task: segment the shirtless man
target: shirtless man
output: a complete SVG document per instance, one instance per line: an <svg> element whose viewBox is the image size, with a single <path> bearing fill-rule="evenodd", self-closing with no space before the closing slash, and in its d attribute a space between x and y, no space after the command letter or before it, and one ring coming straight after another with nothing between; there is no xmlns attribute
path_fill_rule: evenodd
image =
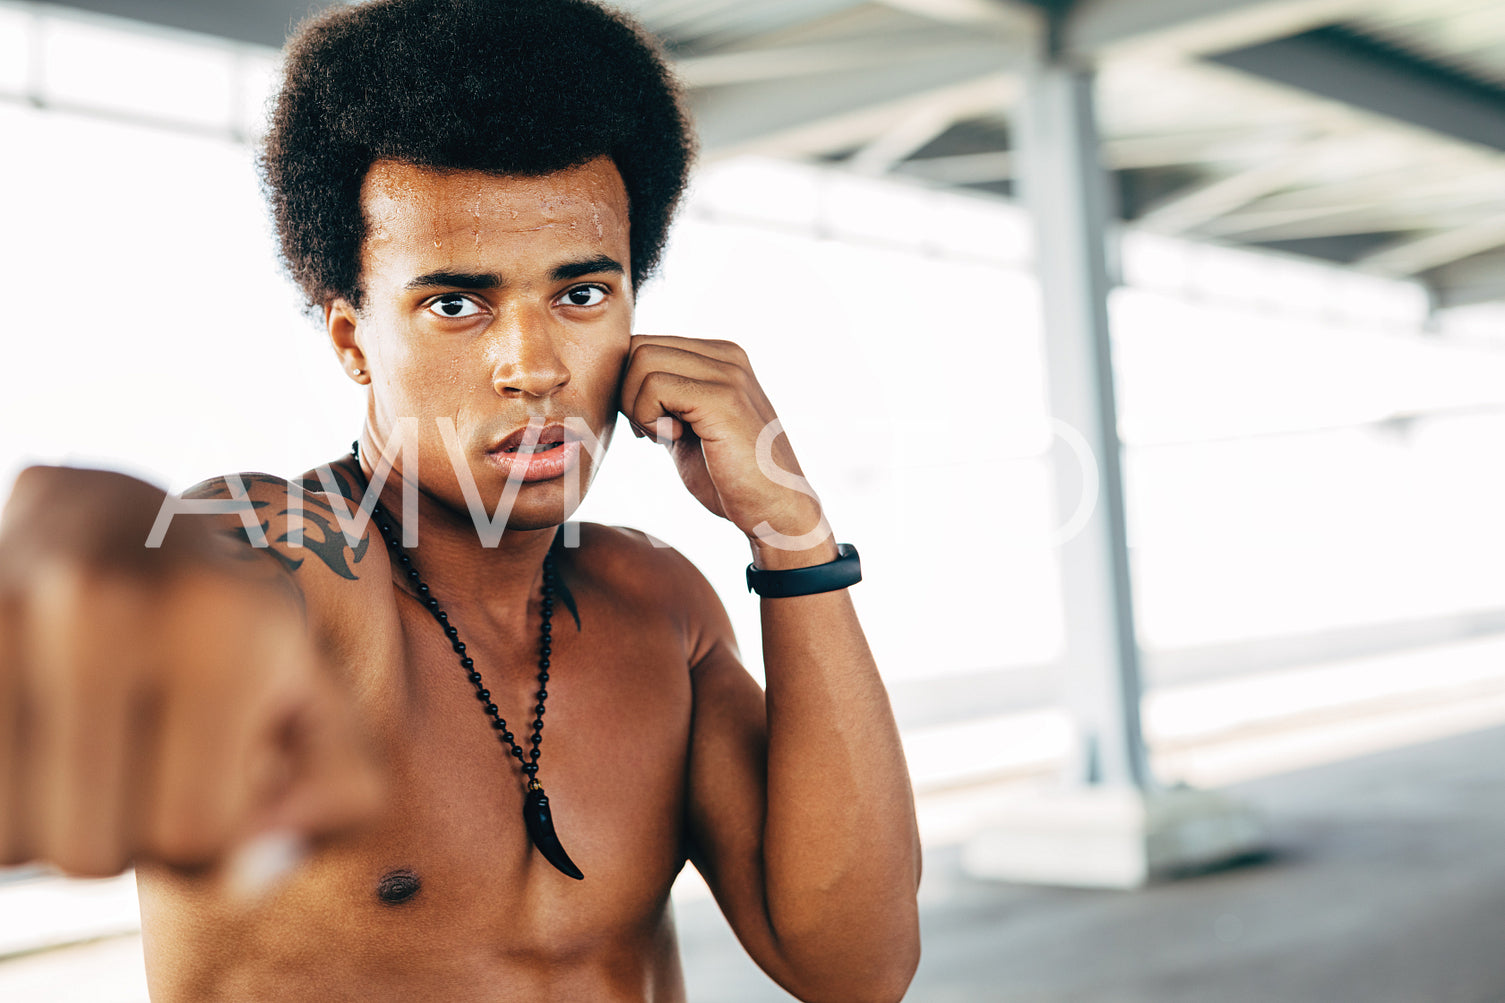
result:
<svg viewBox="0 0 1505 1003"><path fill-rule="evenodd" d="M0 527L0 863L39 861L96 876L137 866L153 1000L683 1001L669 890L686 859L702 873L741 943L770 976L801 1000L892 1001L902 998L918 961L919 848L906 767L887 698L844 587L853 577L742 350L729 343L632 334L634 292L655 264L692 147L675 89L659 57L631 26L582 0L375 0L322 14L295 37L263 164L287 264L324 321L345 373L368 390L359 450L290 482L246 473L190 492L237 511L173 517L164 547L142 545L163 523L162 492L121 475L50 467L23 472ZM639 533L593 524L562 532L622 411L638 433L666 439L687 490L747 537L760 580L766 695L744 668L719 599L687 560ZM256 901L237 893L229 865L273 834L293 834L309 850L302 866ZM753 276L724 290L729 307L758 288ZM554 835L540 819L535 785L545 787ZM500 539L485 539L489 515L501 510Z"/></svg>

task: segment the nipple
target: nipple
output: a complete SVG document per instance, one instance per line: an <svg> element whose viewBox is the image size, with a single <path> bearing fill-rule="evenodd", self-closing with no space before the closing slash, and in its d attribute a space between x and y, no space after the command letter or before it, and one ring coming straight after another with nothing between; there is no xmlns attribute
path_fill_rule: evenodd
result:
<svg viewBox="0 0 1505 1003"><path fill-rule="evenodd" d="M376 888L377 897L384 905L397 905L404 904L415 896L421 888L421 881L415 873L406 869L397 869L384 874L379 881Z"/></svg>

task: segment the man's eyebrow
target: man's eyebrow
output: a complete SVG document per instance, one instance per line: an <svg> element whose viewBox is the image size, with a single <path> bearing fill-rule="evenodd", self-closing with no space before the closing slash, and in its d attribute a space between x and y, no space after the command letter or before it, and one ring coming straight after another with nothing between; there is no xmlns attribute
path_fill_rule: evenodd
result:
<svg viewBox="0 0 1505 1003"><path fill-rule="evenodd" d="M494 289L504 285L503 276L493 273L461 273L442 270L423 274L407 282L405 287L410 290L438 287L448 287L472 289ZM586 275L603 273L624 274L625 270L621 264L607 255L599 255L592 258L562 263L553 268L550 274L551 281L565 281Z"/></svg>
<svg viewBox="0 0 1505 1003"><path fill-rule="evenodd" d="M595 257L579 261L563 263L555 267L549 275L553 281L564 281L591 274L604 273L623 274L625 270L621 264L611 257L604 255L599 255Z"/></svg>
<svg viewBox="0 0 1505 1003"><path fill-rule="evenodd" d="M473 289L490 289L499 287L504 283L501 275L486 273L462 273L443 271L436 271L421 275L407 282L405 287L410 290L434 287L455 287Z"/></svg>

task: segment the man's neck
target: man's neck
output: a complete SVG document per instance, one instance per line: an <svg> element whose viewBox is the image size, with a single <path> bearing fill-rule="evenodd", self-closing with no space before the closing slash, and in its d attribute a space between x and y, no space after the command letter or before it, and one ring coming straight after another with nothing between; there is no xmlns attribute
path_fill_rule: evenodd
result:
<svg viewBox="0 0 1505 1003"><path fill-rule="evenodd" d="M444 500L426 491L421 482L416 493L416 514L404 502L403 482L395 470L381 487L379 498L382 511L395 522L396 536L401 540L403 531L416 516L417 545L404 547L425 581L446 606L481 606L494 621L504 621L527 608L528 600L539 592L543 562L555 539L558 527L526 528L507 527L494 548L484 545L468 511L457 511ZM372 470L364 455L357 461L363 488L371 482ZM372 540L381 540L378 532Z"/></svg>

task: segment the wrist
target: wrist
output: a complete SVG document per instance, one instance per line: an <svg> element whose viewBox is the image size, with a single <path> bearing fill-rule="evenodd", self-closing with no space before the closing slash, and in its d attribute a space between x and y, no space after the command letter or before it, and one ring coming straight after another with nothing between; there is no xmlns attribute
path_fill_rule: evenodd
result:
<svg viewBox="0 0 1505 1003"><path fill-rule="evenodd" d="M816 499L800 497L797 503L785 509L771 511L749 531L745 531L751 551L754 568L761 570L789 570L827 563L837 558L837 543L834 533Z"/></svg>
<svg viewBox="0 0 1505 1003"><path fill-rule="evenodd" d="M835 558L813 565L801 565L784 568L761 568L750 564L746 571L747 587L767 600L814 595L846 589L862 580L860 558L855 547L849 544L835 544Z"/></svg>
<svg viewBox="0 0 1505 1003"><path fill-rule="evenodd" d="M787 539L760 539L755 536L750 538L753 565L759 570L781 571L815 566L836 560L838 556L837 545L833 536L828 530L819 542L803 546L790 546Z"/></svg>

